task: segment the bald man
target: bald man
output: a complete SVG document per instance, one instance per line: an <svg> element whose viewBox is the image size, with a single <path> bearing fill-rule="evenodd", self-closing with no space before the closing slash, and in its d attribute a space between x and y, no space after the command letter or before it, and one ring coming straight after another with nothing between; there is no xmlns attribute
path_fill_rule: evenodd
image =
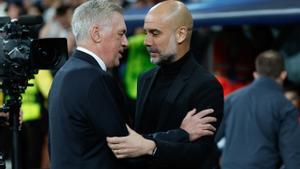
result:
<svg viewBox="0 0 300 169"><path fill-rule="evenodd" d="M190 50L190 42L192 34L193 22L191 14L183 3L178 1L164 1L151 8L145 17L144 28L146 35L144 42L151 56L151 62L159 66L142 75L139 80L136 113L134 123L135 132L129 128L129 136L125 137L117 137L107 138L108 144L117 158L140 157L143 161L143 165L138 168L161 169L171 168L174 169L211 169L217 161L213 159L216 148L213 135L209 135L202 137L191 137L187 133L172 129L182 127L184 121L195 114L195 110L187 115L184 113L191 109L202 110L208 108L214 109L214 113L208 114L209 117L215 117L219 120L213 124L215 128L218 128L223 112L223 95L222 88L215 77L202 68L194 59ZM169 131L164 137L160 137L160 132ZM137 133L143 134L143 137Z"/></svg>

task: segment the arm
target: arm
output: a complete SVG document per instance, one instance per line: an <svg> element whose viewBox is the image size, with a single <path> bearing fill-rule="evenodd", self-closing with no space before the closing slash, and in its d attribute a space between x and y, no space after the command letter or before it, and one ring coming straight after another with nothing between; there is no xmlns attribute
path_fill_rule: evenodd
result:
<svg viewBox="0 0 300 169"><path fill-rule="evenodd" d="M197 139L197 137L200 137L205 135L206 134L213 134L208 130L204 131L205 134L202 134L203 130L198 130L193 126L199 125L197 120L197 116L187 115L182 122L181 126L177 128L163 132L158 132L151 134L145 135L146 138L153 138L167 141L184 142L188 142L192 140L190 139ZM149 77L149 71L148 74L139 77L137 88L138 94L137 92L138 98L142 98L143 97L141 94L143 90L145 93L145 83L147 78ZM214 127L211 124L207 124L205 127L208 129L213 129L210 131L214 131ZM190 108L196 108L194 107L198 104L191 104ZM208 108L207 107L200 109L196 109L198 110L202 110L206 108ZM137 108L138 110L139 105L138 103ZM156 71L155 68L153 71ZM198 113L198 115L200 114L202 113ZM210 121L206 122L210 123ZM152 75L153 73L150 72ZM204 113L203 118L205 115ZM198 102L198 100L195 101ZM137 99L140 100L142 99ZM214 118L213 121L215 120Z"/></svg>
<svg viewBox="0 0 300 169"><path fill-rule="evenodd" d="M196 109L193 109L187 113L184 119L183 119L179 129L170 130L166 132L157 132L149 135L149 138L156 139L164 141L181 142L189 142L194 141L202 137L207 136L213 135L216 130L216 128L211 124L217 121L216 117L207 116L214 112L213 109L207 109L196 113Z"/></svg>
<svg viewBox="0 0 300 169"><path fill-rule="evenodd" d="M187 135L187 139L186 142L193 141L203 136L208 135L213 135L215 128L209 123L217 121L216 119L211 117L204 117L214 111L211 109L205 110L200 112L196 114L196 110L194 108L192 111L188 112L181 125L180 129L171 130L166 132L160 132L152 134L149 137L164 141L180 142L181 140L176 139L181 138L177 132L183 132L182 134L183 136ZM112 150L117 158L121 158L136 157L144 155L151 155L155 154L156 144L153 140L145 138L137 133L133 130L127 126L128 132L129 130L129 135L125 137L108 137L107 140L109 146Z"/></svg>
<svg viewBox="0 0 300 169"><path fill-rule="evenodd" d="M190 167L201 166L204 162L208 162L212 156L215 148L214 136L207 136L193 142L187 143L181 143L161 141L156 139L157 151L154 157L154 163L161 165L175 166ZM197 96L192 97L197 101L201 101L201 103L195 103L198 109L203 109L209 107L214 109L215 111L212 116L217 118L218 122L214 124L217 129L219 125L222 118L223 110L223 94L221 86L215 82L211 82L206 84L201 88L206 90L197 91Z"/></svg>
<svg viewBox="0 0 300 169"><path fill-rule="evenodd" d="M214 136L207 136L209 137L204 137L195 141L186 143L180 143L169 140L172 137L167 137L167 139L161 140L156 137L152 138L156 144L157 148L154 158L151 159L161 165L167 165L186 166L184 167L199 165L200 162L199 159L205 160L207 155L213 150L214 146ZM208 97L200 100L204 100L203 105L197 105L202 108L208 106L212 108L217 110L217 113L210 114L214 117L219 117L218 120L221 119L221 115L223 111L223 94L222 89L218 84L217 86L209 85L213 86L204 91L197 97L191 97L196 98L195 101L196 101L205 95ZM111 148L117 150L125 147L121 147L115 146L110 145ZM127 153L132 150L124 150L123 154ZM124 141L124 136L123 138L118 141ZM127 141L126 144L121 145L124 146L129 143ZM144 146L142 145L134 144L137 146ZM215 124L216 128L219 124ZM128 157L135 157L129 155ZM161 134L167 134L166 132ZM107 142L110 142L109 138ZM115 144L115 142L111 144Z"/></svg>
<svg viewBox="0 0 300 169"><path fill-rule="evenodd" d="M289 106L283 110L281 120L278 139L279 139L279 149L281 156L282 159L286 169L300 168L300 148L299 150L300 144L300 112L295 107L294 108L290 102Z"/></svg>
<svg viewBox="0 0 300 169"><path fill-rule="evenodd" d="M95 78L93 82L90 84L87 97L88 101L87 100L88 106L87 104L88 119L95 128L99 133L103 133L107 136L123 136L128 135L123 117L122 118L123 112L120 101L116 98L120 96L119 89L112 79L109 75L103 75L99 78ZM99 123L99 118L101 120Z"/></svg>

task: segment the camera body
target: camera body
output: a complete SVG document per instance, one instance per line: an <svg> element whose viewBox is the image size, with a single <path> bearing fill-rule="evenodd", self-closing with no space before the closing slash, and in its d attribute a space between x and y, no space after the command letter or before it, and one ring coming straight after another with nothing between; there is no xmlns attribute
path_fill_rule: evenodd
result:
<svg viewBox="0 0 300 169"><path fill-rule="evenodd" d="M28 85L28 80L32 78L34 74L38 73L38 69L56 69L62 66L68 58L67 47L67 43L66 38L55 38L37 39L33 39L30 35L30 31L29 26L39 24L42 22L42 17L33 16L35 17L28 16L24 16L26 17L21 17L17 20L13 20L6 22L7 19L0 18L0 24L1 26L1 21L6 23L0 29L0 81L2 81L2 87L4 94L9 94L9 92L23 93Z"/></svg>
<svg viewBox="0 0 300 169"><path fill-rule="evenodd" d="M3 26L0 30L1 37L0 38L0 77L3 79L15 79L24 78L26 79L31 78L31 75L37 73L37 71L31 68L31 56L30 51L31 44L33 40L28 36L29 30L23 25L18 24L18 21L12 21Z"/></svg>
<svg viewBox="0 0 300 169"><path fill-rule="evenodd" d="M25 92L28 85L29 87L28 81L34 77L33 75L37 73L39 69L57 69L64 64L64 62L68 59L66 38L33 39L30 35L30 26L42 23L42 18L38 16L30 17L32 16L24 16L17 19L11 20L7 17L0 17L0 87L5 96L4 103L0 111L9 112L9 123L12 134L12 167L19 169L19 142L18 144L19 136L19 115L21 104L21 93ZM5 169L5 162L3 156L0 151L0 169Z"/></svg>

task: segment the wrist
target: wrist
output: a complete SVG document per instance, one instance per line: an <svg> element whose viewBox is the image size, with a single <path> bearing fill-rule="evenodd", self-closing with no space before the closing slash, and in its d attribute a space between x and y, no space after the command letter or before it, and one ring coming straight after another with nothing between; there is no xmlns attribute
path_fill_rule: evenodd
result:
<svg viewBox="0 0 300 169"><path fill-rule="evenodd" d="M154 153L155 153L157 148L155 142L151 140L149 140L147 139L148 144L147 142L148 147L147 145L147 147L146 154L149 155L154 155Z"/></svg>

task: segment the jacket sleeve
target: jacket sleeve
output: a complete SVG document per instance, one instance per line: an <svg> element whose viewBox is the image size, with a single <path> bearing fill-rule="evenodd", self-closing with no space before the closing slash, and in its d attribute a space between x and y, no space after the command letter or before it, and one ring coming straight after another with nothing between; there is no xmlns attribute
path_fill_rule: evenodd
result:
<svg viewBox="0 0 300 169"><path fill-rule="evenodd" d="M184 142L189 142L189 134L184 130L180 128L177 129L169 130L165 132L158 132L143 136L150 139L160 140L162 141L166 141L179 142L177 143Z"/></svg>
<svg viewBox="0 0 300 169"><path fill-rule="evenodd" d="M300 148L299 150L300 144L300 115L299 110L298 110L290 103L288 104L289 105L282 108L281 115L281 120L278 138L279 140L279 148L282 159L286 169L293 169L300 168Z"/></svg>

